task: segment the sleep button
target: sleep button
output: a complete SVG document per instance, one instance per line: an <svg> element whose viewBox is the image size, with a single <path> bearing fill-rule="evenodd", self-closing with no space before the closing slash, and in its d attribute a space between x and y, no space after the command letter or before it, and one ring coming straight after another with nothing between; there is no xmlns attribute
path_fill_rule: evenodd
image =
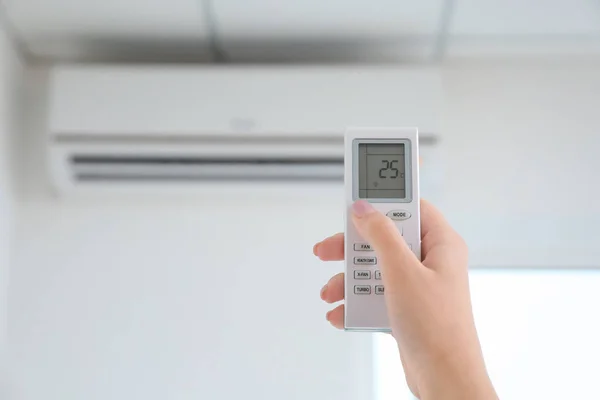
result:
<svg viewBox="0 0 600 400"><path fill-rule="evenodd" d="M393 220L400 221L406 220L410 218L411 216L410 212L403 210L390 210L386 215Z"/></svg>

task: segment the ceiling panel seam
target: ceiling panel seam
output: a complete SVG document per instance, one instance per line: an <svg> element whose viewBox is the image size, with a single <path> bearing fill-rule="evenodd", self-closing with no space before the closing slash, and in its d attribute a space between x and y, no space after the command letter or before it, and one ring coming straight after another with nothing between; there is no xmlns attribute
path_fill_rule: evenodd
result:
<svg viewBox="0 0 600 400"><path fill-rule="evenodd" d="M219 36L218 20L217 18L212 0L197 0L200 4L201 9L202 9L205 22L207 28L208 42L209 50L214 62L220 63L227 62L228 58L220 43Z"/></svg>
<svg viewBox="0 0 600 400"><path fill-rule="evenodd" d="M453 17L455 12L456 4L455 0L444 0L441 8L439 28L436 36L436 40L434 46L434 56L433 54L434 61L441 62L445 57L448 45L448 43Z"/></svg>

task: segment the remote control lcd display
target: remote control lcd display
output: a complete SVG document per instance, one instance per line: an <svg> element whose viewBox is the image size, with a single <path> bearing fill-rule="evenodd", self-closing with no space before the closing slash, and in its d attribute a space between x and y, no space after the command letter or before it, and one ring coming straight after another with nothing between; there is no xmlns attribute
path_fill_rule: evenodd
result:
<svg viewBox="0 0 600 400"><path fill-rule="evenodd" d="M358 168L359 176L358 178L359 198L366 199L402 199L406 198L406 188L405 153L405 145L397 143L358 143Z"/></svg>

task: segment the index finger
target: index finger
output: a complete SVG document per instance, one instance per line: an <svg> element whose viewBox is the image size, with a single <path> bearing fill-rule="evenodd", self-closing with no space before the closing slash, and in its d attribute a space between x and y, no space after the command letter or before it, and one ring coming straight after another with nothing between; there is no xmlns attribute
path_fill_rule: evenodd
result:
<svg viewBox="0 0 600 400"><path fill-rule="evenodd" d="M316 244L313 249L313 253L323 261L340 261L344 259L344 233L338 233L332 236L331 236Z"/></svg>

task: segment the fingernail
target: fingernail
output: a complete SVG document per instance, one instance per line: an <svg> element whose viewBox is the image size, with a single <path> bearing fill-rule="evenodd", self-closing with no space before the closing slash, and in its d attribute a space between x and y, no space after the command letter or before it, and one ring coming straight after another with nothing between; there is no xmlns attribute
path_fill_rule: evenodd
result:
<svg viewBox="0 0 600 400"><path fill-rule="evenodd" d="M374 209L370 203L364 200L359 200L353 204L353 210L355 215L359 217L365 216L366 215L374 211Z"/></svg>
<svg viewBox="0 0 600 400"><path fill-rule="evenodd" d="M319 250L320 243L318 243L314 245L313 250L313 254L316 256L318 256L318 248Z"/></svg>
<svg viewBox="0 0 600 400"><path fill-rule="evenodd" d="M321 289L320 294L321 299L324 299L324 295L325 295L327 289L327 285L326 285Z"/></svg>

